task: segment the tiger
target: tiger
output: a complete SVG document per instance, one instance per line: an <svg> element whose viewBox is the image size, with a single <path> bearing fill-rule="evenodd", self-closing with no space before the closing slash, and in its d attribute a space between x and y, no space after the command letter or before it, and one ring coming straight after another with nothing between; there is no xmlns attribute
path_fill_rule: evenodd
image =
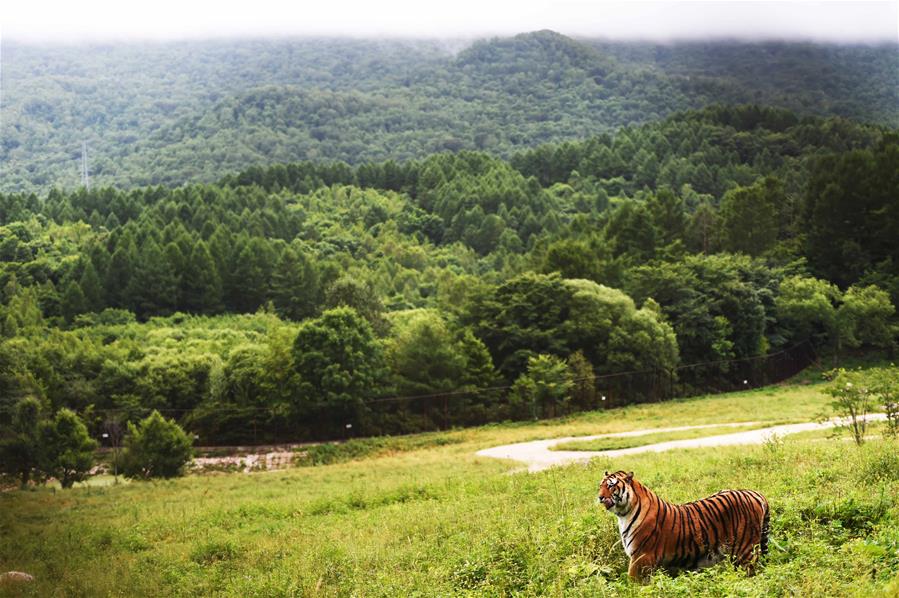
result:
<svg viewBox="0 0 899 598"><path fill-rule="evenodd" d="M611 474L607 472L600 485L596 503L617 516L621 543L630 560L628 574L633 580L642 581L655 569L661 568L673 573L685 570L694 570L710 566L728 557L752 574L759 557L767 553L770 516L768 500L760 493L750 490L724 490L704 499L678 505L666 502L634 478L634 472L617 471Z"/></svg>

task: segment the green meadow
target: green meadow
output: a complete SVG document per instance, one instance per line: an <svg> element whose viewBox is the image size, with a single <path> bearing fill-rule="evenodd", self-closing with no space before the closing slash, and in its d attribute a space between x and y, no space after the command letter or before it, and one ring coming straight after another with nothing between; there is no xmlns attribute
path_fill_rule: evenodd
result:
<svg viewBox="0 0 899 598"><path fill-rule="evenodd" d="M596 596L770 596L895 596L899 589L899 449L894 441L875 438L860 446L819 434L780 438L759 446L685 450L608 459L533 474L513 473L521 464L477 457L475 451L489 446L541 438L608 433L647 428L732 422L810 421L827 411L828 399L815 384L774 387L747 392L598 411L551 421L497 425L403 438L360 440L300 454L302 464L329 463L261 473L193 475L169 481L82 485L66 492L48 488L0 493L0 569L27 571L37 578L33 585L0 589L11 595L56 596L449 596L453 595ZM593 505L595 487L604 470L627 469L665 498L682 503L727 488L753 488L767 495L772 507L771 549L762 569L753 577L725 564L697 573L671 577L659 572L644 586L629 581L614 518Z"/></svg>

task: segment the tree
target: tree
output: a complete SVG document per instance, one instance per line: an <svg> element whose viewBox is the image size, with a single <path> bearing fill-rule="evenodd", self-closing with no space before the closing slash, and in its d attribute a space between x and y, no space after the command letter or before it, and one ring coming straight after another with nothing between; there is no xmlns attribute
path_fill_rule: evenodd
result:
<svg viewBox="0 0 899 598"><path fill-rule="evenodd" d="M721 230L720 217L716 209L710 201L704 200L697 207L690 217L685 232L688 250L708 254L717 249Z"/></svg>
<svg viewBox="0 0 899 598"><path fill-rule="evenodd" d="M458 352L450 330L439 314L431 311L418 310L413 312L401 312L395 316L394 332L387 344L386 355L391 370L395 376L397 392L402 395L413 395L452 390L461 387L465 365L462 355Z"/></svg>
<svg viewBox="0 0 899 598"><path fill-rule="evenodd" d="M294 363L301 380L300 391L311 403L330 407L332 420L340 417L356 417L364 399L375 397L381 388L386 375L381 348L375 338L370 324L352 308L340 307L323 312L320 317L305 321L300 327L294 342Z"/></svg>
<svg viewBox="0 0 899 598"><path fill-rule="evenodd" d="M893 274L899 274L899 246L896 242L896 232L899 228L899 211L896 207L896 198L899 194L899 135L893 133L884 136L880 144L872 150L861 149L825 157L817 161L811 172L805 196L802 224L805 233L805 251L815 272L842 286L847 286L857 281L871 264L892 263Z"/></svg>
<svg viewBox="0 0 899 598"><path fill-rule="evenodd" d="M893 336L891 332L890 319L895 311L888 294L875 285L867 286L852 286L843 295L843 301L836 313L836 322L841 344L850 347L858 347L864 345L882 348L889 348L893 342Z"/></svg>
<svg viewBox="0 0 899 598"><path fill-rule="evenodd" d="M233 268L230 273L229 282L226 286L226 298L230 308L237 312L248 313L256 311L260 306L264 304L267 298L272 270L275 264L275 254L267 240L259 237L254 237L237 252Z"/></svg>
<svg viewBox="0 0 899 598"><path fill-rule="evenodd" d="M778 317L792 333L793 338L800 340L810 339L820 346L827 339L837 342L836 309L834 304L840 300L839 290L827 281L801 276L792 276L784 279L780 284L776 305Z"/></svg>
<svg viewBox="0 0 899 598"><path fill-rule="evenodd" d="M87 312L86 299L82 290L78 283L74 280L69 280L66 286L62 297L61 308L66 321L71 323L77 315Z"/></svg>
<svg viewBox="0 0 899 598"><path fill-rule="evenodd" d="M841 368L831 373L831 382L827 387L825 391L835 399L831 404L836 415L842 418L839 426L850 430L854 441L858 445L863 444L867 432L868 416L875 406L875 395L874 388L868 380L865 372L855 371L848 371Z"/></svg>
<svg viewBox="0 0 899 598"><path fill-rule="evenodd" d="M658 231L654 225L652 216L645 204L630 200L626 200L620 204L612 214L603 230L605 237L609 243L615 256L625 255L639 262L647 261L655 257L658 240Z"/></svg>
<svg viewBox="0 0 899 598"><path fill-rule="evenodd" d="M54 418L39 424L40 456L40 469L49 476L57 479L63 488L71 488L74 483L86 479L94 463L94 452L97 447L97 442L89 437L87 428L77 414L66 408L59 410Z"/></svg>
<svg viewBox="0 0 899 598"><path fill-rule="evenodd" d="M319 276L314 263L299 249L288 246L283 250L272 274L270 295L278 313L283 317L298 321L315 315L319 307L320 294Z"/></svg>
<svg viewBox="0 0 899 598"><path fill-rule="evenodd" d="M658 239L660 246L668 246L677 241L684 239L687 226L687 218L685 212L683 199L677 195L669 187L663 187L648 200L648 208L654 225L658 232Z"/></svg>
<svg viewBox="0 0 899 598"><path fill-rule="evenodd" d="M167 259L155 239L148 237L143 243L138 259L138 264L131 277L126 294L138 317L145 319L157 315L166 315L172 312L176 306L178 277L172 270ZM115 263L115 255L112 262Z"/></svg>
<svg viewBox="0 0 899 598"><path fill-rule="evenodd" d="M488 348L501 372L510 380L514 380L526 370L528 358L540 353L566 355L570 352L565 335L558 332L568 318L571 294L558 274L545 275L525 273L507 281L483 295L474 298L469 308L467 316L472 323L475 333Z"/></svg>
<svg viewBox="0 0 899 598"><path fill-rule="evenodd" d="M518 378L513 386L512 393L522 406L529 408L533 418L554 417L565 412L570 391L574 385L569 368L563 360L553 355L542 354L528 358L528 371Z"/></svg>
<svg viewBox="0 0 899 598"><path fill-rule="evenodd" d="M40 452L39 425L41 417L41 407L39 401L32 397L26 397L18 402L15 406L11 426L6 430L0 443L0 471L10 475L18 476L22 487L26 486L30 480L40 477Z"/></svg>
<svg viewBox="0 0 899 598"><path fill-rule="evenodd" d="M181 277L182 297L182 305L187 312L209 314L218 312L223 308L222 295L222 282L215 264L205 242L200 240L194 246L187 260Z"/></svg>
<svg viewBox="0 0 899 598"><path fill-rule="evenodd" d="M738 187L727 192L722 199L721 206L722 228L724 248L733 252L741 252L753 256L759 255L772 247L777 240L780 223L778 218L779 206L786 201L782 185L776 178L768 177L748 187Z"/></svg>
<svg viewBox="0 0 899 598"><path fill-rule="evenodd" d="M580 350L570 355L567 360L567 364L570 371L573 384L571 391L571 401L574 407L578 410L587 410L597 408L597 398L595 374L593 367Z"/></svg>
<svg viewBox="0 0 899 598"><path fill-rule="evenodd" d="M101 311L105 305L103 288L96 270L91 260L85 260L83 271L80 280L80 287L84 295L86 311L95 312Z"/></svg>
<svg viewBox="0 0 899 598"><path fill-rule="evenodd" d="M388 324L383 314L384 307L371 282L364 282L355 278L343 277L331 284L326 293L325 305L329 308L334 308L342 306L349 307L366 319L377 334L382 335L387 332Z"/></svg>
<svg viewBox="0 0 899 598"><path fill-rule="evenodd" d="M185 467L192 457L192 440L175 421L166 419L155 409L149 416L136 425L130 422L124 443L125 449L123 456L123 472L127 477L147 479L159 477L168 478L182 475Z"/></svg>
<svg viewBox="0 0 899 598"><path fill-rule="evenodd" d="M111 258L109 267L106 276L106 295L108 303L113 307L126 308L133 308L129 301L127 293L133 274L136 258L136 251L131 236L121 238Z"/></svg>

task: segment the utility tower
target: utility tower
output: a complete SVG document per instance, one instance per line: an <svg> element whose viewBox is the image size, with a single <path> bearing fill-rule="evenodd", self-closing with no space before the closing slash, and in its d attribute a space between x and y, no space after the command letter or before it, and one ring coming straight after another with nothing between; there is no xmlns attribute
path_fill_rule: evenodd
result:
<svg viewBox="0 0 899 598"><path fill-rule="evenodd" d="M89 177L88 159L86 141L82 141L82 146L81 169L81 179L82 185L85 189L89 189L90 184Z"/></svg>

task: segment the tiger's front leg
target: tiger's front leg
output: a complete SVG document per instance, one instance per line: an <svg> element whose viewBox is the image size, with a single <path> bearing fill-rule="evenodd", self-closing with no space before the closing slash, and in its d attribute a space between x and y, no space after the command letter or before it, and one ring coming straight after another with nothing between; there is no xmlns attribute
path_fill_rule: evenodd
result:
<svg viewBox="0 0 899 598"><path fill-rule="evenodd" d="M628 572L631 579L642 583L646 581L655 565L655 563L650 554L644 553L638 556L631 556Z"/></svg>

